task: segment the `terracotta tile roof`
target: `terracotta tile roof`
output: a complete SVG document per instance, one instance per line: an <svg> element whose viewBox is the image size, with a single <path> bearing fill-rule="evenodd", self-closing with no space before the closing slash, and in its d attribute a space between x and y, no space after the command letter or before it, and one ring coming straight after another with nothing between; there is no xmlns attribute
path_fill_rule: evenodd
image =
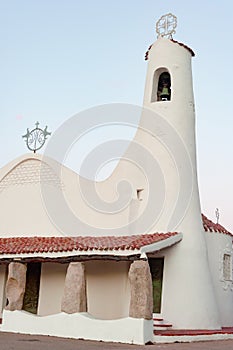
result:
<svg viewBox="0 0 233 350"><path fill-rule="evenodd" d="M125 236L104 236L100 237L90 236L86 237L82 236L72 237L18 237L0 238L0 255L17 254L51 253L59 253L77 251L77 252L94 251L128 251L139 250L146 246L163 241L179 234L176 232L170 232L166 233L160 233ZM230 232L225 229L222 225L214 223L202 214L203 228L208 232L217 232L227 234L233 236Z"/></svg>
<svg viewBox="0 0 233 350"><path fill-rule="evenodd" d="M121 250L138 250L145 246L165 240L178 234L177 232L160 233L126 236L86 237L30 237L0 238L0 254L19 254L64 252L75 251L93 251L100 250L104 251Z"/></svg>
<svg viewBox="0 0 233 350"><path fill-rule="evenodd" d="M217 232L231 235L232 237L233 235L233 234L224 228L222 225L218 224L215 223L210 220L204 215L202 213L203 228L204 226L205 231L212 232Z"/></svg>
<svg viewBox="0 0 233 350"><path fill-rule="evenodd" d="M169 40L172 41L172 42L177 44L183 47L189 51L194 58L195 54L193 50L186 45L175 40L171 39ZM149 52L153 45L154 44L150 45L148 49L145 54L145 60L148 60L149 56Z"/></svg>
<svg viewBox="0 0 233 350"><path fill-rule="evenodd" d="M179 45L183 47L189 51L194 58L195 54L193 50L186 45L175 40L171 39L171 40L173 43L177 43Z"/></svg>
<svg viewBox="0 0 233 350"><path fill-rule="evenodd" d="M151 44L145 54L145 60L148 60L149 56L149 52L153 45L154 44Z"/></svg>

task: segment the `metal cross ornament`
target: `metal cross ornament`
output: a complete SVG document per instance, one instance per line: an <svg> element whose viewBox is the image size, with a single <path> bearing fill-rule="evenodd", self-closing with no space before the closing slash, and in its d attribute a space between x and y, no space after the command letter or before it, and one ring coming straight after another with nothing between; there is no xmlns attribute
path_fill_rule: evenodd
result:
<svg viewBox="0 0 233 350"><path fill-rule="evenodd" d="M177 17L170 13L164 15L158 20L156 24L156 28L157 38L161 37L165 37L169 39L172 39L172 34L176 32L175 29L177 25Z"/></svg>
<svg viewBox="0 0 233 350"><path fill-rule="evenodd" d="M36 122L35 125L37 127L30 131L27 127L27 132L25 135L21 136L26 139L25 141L27 146L29 150L34 152L35 154L36 152L36 151L42 148L47 138L47 136L51 135L51 132L48 132L47 129L48 127L46 126L43 131L43 129L39 128L39 122Z"/></svg>

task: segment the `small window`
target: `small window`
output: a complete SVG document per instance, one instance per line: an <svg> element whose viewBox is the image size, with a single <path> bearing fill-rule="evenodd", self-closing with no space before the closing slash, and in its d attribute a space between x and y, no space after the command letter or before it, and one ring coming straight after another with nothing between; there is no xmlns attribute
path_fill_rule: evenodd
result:
<svg viewBox="0 0 233 350"><path fill-rule="evenodd" d="M137 198L140 202L141 201L144 199L142 197L143 189L137 189Z"/></svg>
<svg viewBox="0 0 233 350"><path fill-rule="evenodd" d="M232 281L232 258L230 254L224 254L223 257L223 276L224 280L228 281Z"/></svg>

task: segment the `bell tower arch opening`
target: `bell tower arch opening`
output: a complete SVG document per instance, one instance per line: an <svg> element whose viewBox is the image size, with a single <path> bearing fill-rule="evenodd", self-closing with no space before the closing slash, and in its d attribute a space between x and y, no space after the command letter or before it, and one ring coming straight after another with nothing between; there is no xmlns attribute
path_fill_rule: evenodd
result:
<svg viewBox="0 0 233 350"><path fill-rule="evenodd" d="M151 98L151 102L162 101L170 101L171 99L171 77L169 71L165 68L158 68L154 73L153 80L152 93Z"/></svg>

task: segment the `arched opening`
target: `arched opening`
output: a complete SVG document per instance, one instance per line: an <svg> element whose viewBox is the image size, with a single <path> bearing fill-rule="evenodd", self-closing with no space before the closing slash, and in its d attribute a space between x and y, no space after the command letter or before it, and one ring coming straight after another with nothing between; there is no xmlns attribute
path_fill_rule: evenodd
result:
<svg viewBox="0 0 233 350"><path fill-rule="evenodd" d="M161 68L157 70L156 70L154 74L153 81L153 86L152 91L151 102L162 101L170 101L171 99L171 79L170 74L165 68Z"/></svg>
<svg viewBox="0 0 233 350"><path fill-rule="evenodd" d="M163 72L159 77L158 83L157 96L157 100L160 101L169 101L171 98L171 83L170 74L167 72Z"/></svg>

